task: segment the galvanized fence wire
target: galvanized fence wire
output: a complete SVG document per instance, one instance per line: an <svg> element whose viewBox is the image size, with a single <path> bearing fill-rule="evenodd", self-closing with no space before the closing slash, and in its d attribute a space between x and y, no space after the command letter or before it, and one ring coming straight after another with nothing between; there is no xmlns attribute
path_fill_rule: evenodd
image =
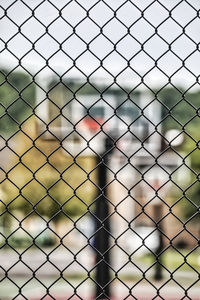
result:
<svg viewBox="0 0 200 300"><path fill-rule="evenodd" d="M143 3L137 0L117 1L57 1L14 1L0 2L0 98L1 162L1 246L0 283L4 299L59 299L60 295L69 299L89 299L91 295L84 296L82 286L93 286L92 296L96 299L110 299L119 285L119 299L142 299L147 291L152 299L169 299L170 286L179 299L195 299L194 291L199 283L198 251L199 247L198 221L199 211L198 189L199 181L199 166L198 162L199 140L198 128L199 118L199 40L197 32L200 24L198 1L147 1ZM27 289L31 281L42 290L38 295L28 294ZM53 290L62 280L61 286L66 287L63 295ZM25 280L16 280L18 274L26 276ZM38 254L39 264L31 263ZM54 276L50 284L47 275ZM139 295L137 289L140 285L143 289ZM48 275L48 268L55 269Z"/></svg>

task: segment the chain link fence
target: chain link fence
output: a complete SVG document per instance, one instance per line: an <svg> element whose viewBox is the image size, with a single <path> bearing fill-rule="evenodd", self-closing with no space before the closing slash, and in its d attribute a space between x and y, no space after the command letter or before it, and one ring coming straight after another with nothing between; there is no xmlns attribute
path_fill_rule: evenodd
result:
<svg viewBox="0 0 200 300"><path fill-rule="evenodd" d="M200 7L198 0L180 1L98 0L34 0L0 0L0 7L0 179L0 299L34 300L89 299L199 299L199 281L200 261L199 240L200 234L199 221L200 167L199 158L200 122L199 115L200 99L199 95L200 55L199 49Z"/></svg>

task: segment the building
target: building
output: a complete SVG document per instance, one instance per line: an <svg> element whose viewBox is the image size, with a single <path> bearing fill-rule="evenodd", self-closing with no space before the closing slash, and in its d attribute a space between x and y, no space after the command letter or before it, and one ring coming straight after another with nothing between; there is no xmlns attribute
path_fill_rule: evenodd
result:
<svg viewBox="0 0 200 300"><path fill-rule="evenodd" d="M108 185L113 236L120 237L122 244L133 236L137 226L155 226L154 219L155 207L160 206L162 215L156 220L164 224L163 230L167 236L173 237L174 230L177 226L177 220L173 220L169 210L172 204L170 194L171 184L169 178L181 163L180 158L174 151L167 151L167 144L172 141L167 140L162 136L161 119L162 104L148 90L134 89L126 86L122 87L118 85L106 86L106 83L96 81L90 83L81 81L76 78L60 82L46 77L40 81L38 90L36 115L38 116L37 120L38 136L46 143L57 143L61 149L60 156L73 158L76 165L76 159L85 157L89 160L105 152L105 140L108 135L112 137L115 147L109 163L109 181ZM179 236L173 242L177 244L185 237ZM178 180L178 171L174 180ZM132 229L127 232L127 226ZM166 246L169 240L165 238Z"/></svg>

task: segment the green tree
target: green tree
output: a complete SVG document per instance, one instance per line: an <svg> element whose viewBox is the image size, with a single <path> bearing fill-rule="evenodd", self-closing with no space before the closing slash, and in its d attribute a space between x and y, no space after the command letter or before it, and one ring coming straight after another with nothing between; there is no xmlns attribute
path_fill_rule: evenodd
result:
<svg viewBox="0 0 200 300"><path fill-rule="evenodd" d="M0 70L0 133L6 137L14 133L19 127L20 123L24 121L28 116L32 114L32 109L35 105L35 85L32 81L31 76L23 72L13 72L9 73L8 71L4 70Z"/></svg>

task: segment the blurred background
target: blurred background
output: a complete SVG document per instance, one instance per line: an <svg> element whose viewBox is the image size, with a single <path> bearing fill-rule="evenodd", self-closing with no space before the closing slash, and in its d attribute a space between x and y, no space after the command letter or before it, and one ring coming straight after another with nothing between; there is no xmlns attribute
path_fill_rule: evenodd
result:
<svg viewBox="0 0 200 300"><path fill-rule="evenodd" d="M189 297L198 300L200 261L198 244L200 235L199 220L200 169L199 154L199 55L199 4L197 0L187 1L129 1L118 0L98 1L44 1L38 0L8 1L1 0L0 7L0 148L1 169L0 202L0 295L1 299L54 299L65 297L76 299L76 293L83 299L92 299L94 293L96 265L95 230L97 222L95 208L100 195L98 169L99 155L107 156L107 201L109 205L111 270L112 295L118 299L125 299L131 290L137 299L151 299L157 295L156 289L161 288L160 295L166 299L182 299L187 288ZM163 267L161 280L155 281L156 257L158 249ZM106 136L111 136L114 148L111 154L105 152Z"/></svg>

